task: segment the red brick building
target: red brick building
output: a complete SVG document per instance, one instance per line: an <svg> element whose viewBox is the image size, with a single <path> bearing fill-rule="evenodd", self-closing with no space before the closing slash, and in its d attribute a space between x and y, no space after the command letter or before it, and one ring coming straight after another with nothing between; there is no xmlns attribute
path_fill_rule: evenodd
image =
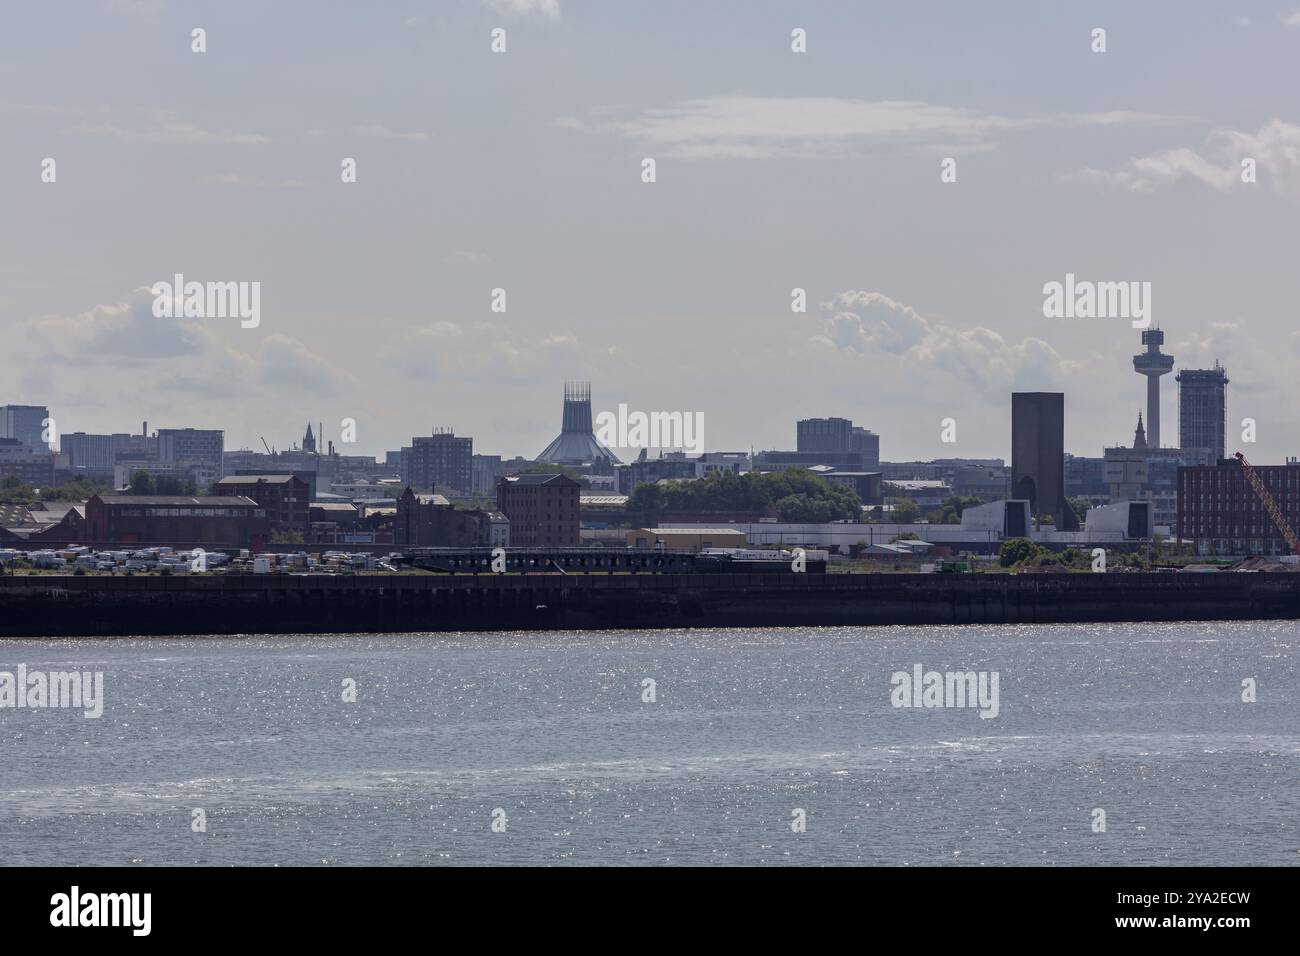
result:
<svg viewBox="0 0 1300 956"><path fill-rule="evenodd" d="M1216 465L1178 468L1177 535L1181 541L1193 541L1198 554L1288 554L1291 550L1246 478L1241 465L1235 461L1226 461ZM1293 529L1300 533L1300 462L1290 461L1285 465L1257 465L1252 467Z"/></svg>
<svg viewBox="0 0 1300 956"><path fill-rule="evenodd" d="M265 509L249 498L217 496L199 497L171 496L95 496L87 502L85 512L88 540L80 543L91 545L109 544L142 546L163 545L174 547L246 548L259 551L268 540L271 528Z"/></svg>
<svg viewBox="0 0 1300 956"><path fill-rule="evenodd" d="M562 474L527 473L499 478L497 485L498 508L510 521L510 543L514 547L571 547L580 544L580 518L579 513L580 483Z"/></svg>
<svg viewBox="0 0 1300 956"><path fill-rule="evenodd" d="M397 501L397 510L393 530L394 544L416 547L468 547L505 545L509 543L508 533L502 526L506 524L500 515L476 509L457 509L442 495L415 494L409 486Z"/></svg>
<svg viewBox="0 0 1300 956"><path fill-rule="evenodd" d="M291 529L306 533L310 522L310 508L311 492L306 482L291 474L278 475L239 475L225 477L212 485L212 494L222 497L245 497L257 502L264 510L274 529Z"/></svg>

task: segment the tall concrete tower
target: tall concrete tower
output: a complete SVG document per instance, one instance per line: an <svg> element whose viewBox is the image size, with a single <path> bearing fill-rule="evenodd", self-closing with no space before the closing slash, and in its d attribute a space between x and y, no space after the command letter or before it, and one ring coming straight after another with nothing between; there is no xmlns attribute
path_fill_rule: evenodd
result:
<svg viewBox="0 0 1300 956"><path fill-rule="evenodd" d="M1133 361L1135 371L1139 374L1147 377L1147 401L1146 434L1148 447L1159 449L1160 445L1160 377L1172 371L1174 364L1174 357L1161 353L1160 348L1164 341L1163 331L1157 328L1143 330L1141 340L1147 351L1134 356Z"/></svg>

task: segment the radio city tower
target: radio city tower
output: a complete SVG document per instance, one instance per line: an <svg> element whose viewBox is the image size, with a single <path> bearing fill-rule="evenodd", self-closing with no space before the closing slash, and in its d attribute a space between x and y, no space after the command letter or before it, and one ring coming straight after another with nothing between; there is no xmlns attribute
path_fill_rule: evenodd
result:
<svg viewBox="0 0 1300 956"><path fill-rule="evenodd" d="M1164 332L1157 328L1142 331L1141 340L1147 351L1134 356L1133 363L1135 371L1147 377L1147 408L1146 427L1147 445L1151 448L1160 448L1160 394L1159 383L1160 377L1170 372L1174 365L1174 357L1161 353L1160 348L1164 341Z"/></svg>

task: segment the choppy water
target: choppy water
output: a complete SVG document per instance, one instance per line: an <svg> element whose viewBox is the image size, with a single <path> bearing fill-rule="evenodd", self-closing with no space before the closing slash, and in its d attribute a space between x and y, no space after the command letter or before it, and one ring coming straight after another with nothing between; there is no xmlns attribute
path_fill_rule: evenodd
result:
<svg viewBox="0 0 1300 956"><path fill-rule="evenodd" d="M72 711L0 709L0 860L7 864L357 864L602 863L625 864L1300 864L1300 624L1281 623L853 628L396 636L0 641L0 669L102 670L106 705L98 721ZM998 671L1000 714L988 721L973 710L899 710L890 705L890 675L919 663L937 670ZM1242 679L1256 679L1258 702L1242 703ZM1106 833L1092 832L1093 808L1105 809ZM357 702L342 702L344 678L356 680ZM192 832L193 809L206 812L207 833ZM794 809L806 811L807 832L791 831ZM656 702L642 702L645 678L654 679ZM504 833L490 828L497 807L505 813Z"/></svg>

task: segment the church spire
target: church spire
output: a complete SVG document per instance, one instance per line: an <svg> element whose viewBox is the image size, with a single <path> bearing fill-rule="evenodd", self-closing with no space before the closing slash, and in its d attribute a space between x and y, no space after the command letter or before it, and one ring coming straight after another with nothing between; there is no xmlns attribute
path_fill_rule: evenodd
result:
<svg viewBox="0 0 1300 956"><path fill-rule="evenodd" d="M316 440L309 422L303 441L303 450L309 452L316 452Z"/></svg>
<svg viewBox="0 0 1300 956"><path fill-rule="evenodd" d="M1139 411L1138 420L1135 432L1134 444L1133 446L1134 450L1145 450L1147 446L1141 411Z"/></svg>

